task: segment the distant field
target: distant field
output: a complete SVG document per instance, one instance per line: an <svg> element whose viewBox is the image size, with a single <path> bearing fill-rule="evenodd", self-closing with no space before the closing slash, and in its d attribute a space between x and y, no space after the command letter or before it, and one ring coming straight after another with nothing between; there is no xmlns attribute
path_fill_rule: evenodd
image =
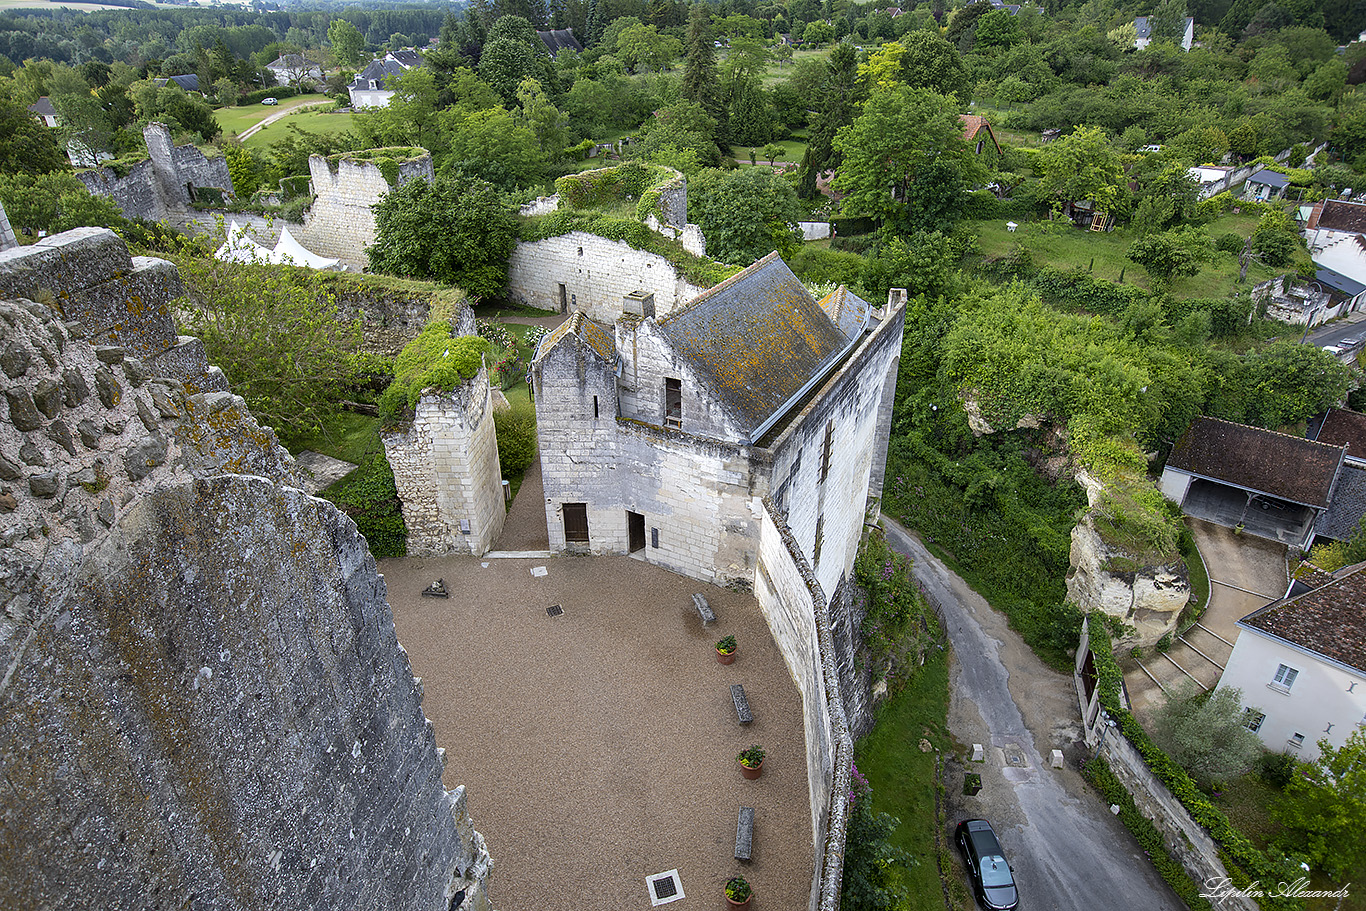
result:
<svg viewBox="0 0 1366 911"><path fill-rule="evenodd" d="M51 9L55 8L90 11L132 9L126 6L95 3L76 3L63 0L0 0L0 12L25 9ZM153 2L152 5L158 8L176 8L176 4L159 3Z"/></svg>
<svg viewBox="0 0 1366 911"><path fill-rule="evenodd" d="M290 115L262 129L243 142L244 147L252 149L263 148L276 141L285 137L288 131L288 125L297 126L301 131L317 134L333 134L343 132L350 129L354 121L352 113L321 112L310 110L305 110Z"/></svg>
<svg viewBox="0 0 1366 911"><path fill-rule="evenodd" d="M807 141L803 137L779 141L773 144L784 150L785 155L777 158L772 164L779 165L787 163L800 165L807 146ZM731 148L737 165L744 167L750 167L749 157L750 147L737 145ZM753 147L756 165L768 167L769 163L762 155L764 145Z"/></svg>

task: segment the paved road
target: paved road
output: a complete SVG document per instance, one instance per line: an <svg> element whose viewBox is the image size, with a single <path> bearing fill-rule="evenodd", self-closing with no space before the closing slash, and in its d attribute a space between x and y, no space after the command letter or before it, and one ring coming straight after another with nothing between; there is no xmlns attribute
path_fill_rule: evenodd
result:
<svg viewBox="0 0 1366 911"><path fill-rule="evenodd" d="M956 742L985 744L986 762L967 769L950 764L949 826L974 815L991 819L1015 869L1021 892L1020 905L1033 911L1087 911L1121 907L1129 911L1179 911L1186 907L1161 879L1127 831L1087 787L1075 769L1079 757L1080 713L1070 678L1046 668L987 603L926 550L918 539L884 517L891 545L915 559L915 576L944 612L954 656L949 726ZM961 772L971 770L982 774L983 792L974 798L960 795ZM1043 759L1055 747L1069 753L1065 769L1053 770Z"/></svg>
<svg viewBox="0 0 1366 911"><path fill-rule="evenodd" d="M1359 337L1366 334L1366 313L1351 313L1341 318L1316 328L1307 335L1306 343L1321 347L1340 343L1343 339Z"/></svg>
<svg viewBox="0 0 1366 911"><path fill-rule="evenodd" d="M334 104L332 100L324 101L297 102L291 105L281 105L277 111L251 127L243 131L238 137L239 141L244 141L265 127L278 121L282 118L297 111L310 107L323 106Z"/></svg>

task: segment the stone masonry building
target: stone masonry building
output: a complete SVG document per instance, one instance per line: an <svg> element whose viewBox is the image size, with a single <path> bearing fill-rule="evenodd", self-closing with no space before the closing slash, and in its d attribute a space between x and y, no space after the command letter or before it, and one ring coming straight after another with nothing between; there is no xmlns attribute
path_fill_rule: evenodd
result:
<svg viewBox="0 0 1366 911"><path fill-rule="evenodd" d="M0 807L0 908L232 911L262 908L489 911L490 855L467 814L464 789L442 784L444 759L422 707L422 690L397 639L384 581L355 525L334 507L301 491L292 459L208 365L198 340L177 337L169 308L182 291L175 268L160 260L131 257L121 239L106 229L81 229L0 253L0 777L8 786Z"/></svg>
<svg viewBox="0 0 1366 911"><path fill-rule="evenodd" d="M842 288L818 303L775 252L666 316L655 318L649 295L627 295L614 323L604 325L579 312L543 340L531 365L550 543L553 551L613 554L631 553L697 579L752 588L757 583L760 500L770 498L829 596L849 571L861 539L868 500L880 497L905 307L871 308Z"/></svg>

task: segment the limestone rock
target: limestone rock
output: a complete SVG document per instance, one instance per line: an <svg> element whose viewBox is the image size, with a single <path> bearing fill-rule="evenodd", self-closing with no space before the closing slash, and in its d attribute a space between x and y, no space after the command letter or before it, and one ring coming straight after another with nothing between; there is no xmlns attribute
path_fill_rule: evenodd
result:
<svg viewBox="0 0 1366 911"><path fill-rule="evenodd" d="M1130 555L1115 551L1103 540L1088 515L1074 527L1072 534L1071 565L1066 582L1069 601L1085 612L1100 611L1134 629L1134 633L1115 641L1116 649L1152 645L1173 629L1190 596L1189 575L1184 563L1156 566L1135 566Z"/></svg>

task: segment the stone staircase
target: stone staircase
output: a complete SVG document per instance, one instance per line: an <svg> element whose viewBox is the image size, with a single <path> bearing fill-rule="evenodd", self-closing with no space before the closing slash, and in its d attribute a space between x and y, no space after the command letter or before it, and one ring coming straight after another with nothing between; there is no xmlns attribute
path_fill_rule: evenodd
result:
<svg viewBox="0 0 1366 911"><path fill-rule="evenodd" d="M1142 717L1159 706L1173 695L1194 686L1206 691L1214 689L1233 649L1233 642L1198 622L1175 640L1165 653L1158 652L1142 659L1129 659L1124 662L1126 684L1134 711Z"/></svg>

